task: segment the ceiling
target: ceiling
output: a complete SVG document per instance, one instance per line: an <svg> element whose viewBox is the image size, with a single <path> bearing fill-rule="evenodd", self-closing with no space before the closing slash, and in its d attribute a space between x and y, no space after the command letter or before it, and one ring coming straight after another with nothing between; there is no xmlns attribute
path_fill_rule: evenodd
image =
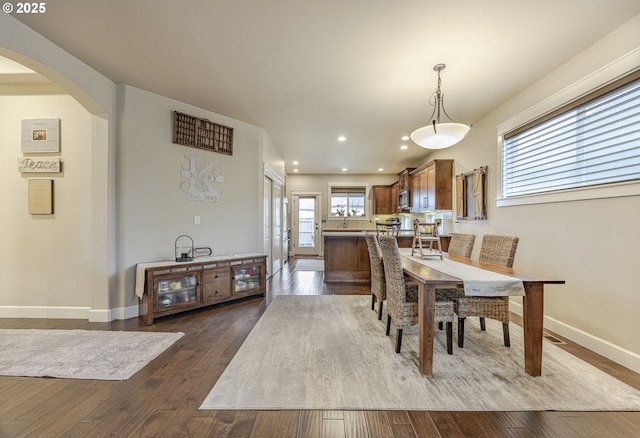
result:
<svg viewBox="0 0 640 438"><path fill-rule="evenodd" d="M471 124L639 13L639 0L284 0L58 0L46 3L47 13L13 16L117 83L127 84L262 127L284 155L286 173L342 173L395 173L425 156L428 151L400 138L426 123L433 110L428 101L438 82L432 66L442 62L448 66L442 73L442 87L447 111L456 121ZM343 143L336 140L341 134L347 138Z"/></svg>

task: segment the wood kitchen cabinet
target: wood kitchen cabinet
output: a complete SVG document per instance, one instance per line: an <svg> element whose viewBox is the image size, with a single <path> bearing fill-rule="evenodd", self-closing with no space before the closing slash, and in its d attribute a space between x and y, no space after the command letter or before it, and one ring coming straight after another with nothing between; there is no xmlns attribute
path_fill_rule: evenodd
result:
<svg viewBox="0 0 640 438"><path fill-rule="evenodd" d="M391 185L384 186L376 185L372 186L374 199L374 209L373 214L393 214L397 212L397 208L395 199L397 198L397 190L395 197L393 194L393 190Z"/></svg>
<svg viewBox="0 0 640 438"><path fill-rule="evenodd" d="M410 173L411 179L412 203L411 208L411 212L420 212L440 210L452 210L453 160L433 160L416 169Z"/></svg>
<svg viewBox="0 0 640 438"><path fill-rule="evenodd" d="M146 324L151 325L156 318L215 304L234 300L253 295L264 295L266 284L266 256L259 254L250 254L234 256L206 257L189 262L160 262L139 264L137 271L142 274L142 279L137 277L136 281L144 281L144 291L139 306L139 312Z"/></svg>
<svg viewBox="0 0 640 438"><path fill-rule="evenodd" d="M399 184L400 183L396 182L390 186L390 196L391 210L392 214L398 213L399 211L399 206L398 208L399 202Z"/></svg>

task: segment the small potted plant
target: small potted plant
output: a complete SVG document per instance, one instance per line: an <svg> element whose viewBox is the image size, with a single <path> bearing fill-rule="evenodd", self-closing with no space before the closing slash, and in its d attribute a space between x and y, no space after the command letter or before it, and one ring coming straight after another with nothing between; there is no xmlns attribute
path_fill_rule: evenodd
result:
<svg viewBox="0 0 640 438"><path fill-rule="evenodd" d="M336 214L341 217L343 217L345 213L345 210L340 208L337 208L336 210Z"/></svg>

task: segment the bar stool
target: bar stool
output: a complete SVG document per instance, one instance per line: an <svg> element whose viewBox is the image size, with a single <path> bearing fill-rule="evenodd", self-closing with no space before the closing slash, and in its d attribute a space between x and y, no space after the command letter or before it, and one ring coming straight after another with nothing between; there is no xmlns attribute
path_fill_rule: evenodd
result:
<svg viewBox="0 0 640 438"><path fill-rule="evenodd" d="M419 250L420 258L438 256L441 260L443 259L440 239L438 232L438 227L436 223L432 223L420 222L417 218L414 221L414 235L412 245L412 251L411 255L413 256L417 249ZM428 252L425 252L425 248L423 248L423 242L428 244ZM437 251L434 250L434 243L437 247Z"/></svg>

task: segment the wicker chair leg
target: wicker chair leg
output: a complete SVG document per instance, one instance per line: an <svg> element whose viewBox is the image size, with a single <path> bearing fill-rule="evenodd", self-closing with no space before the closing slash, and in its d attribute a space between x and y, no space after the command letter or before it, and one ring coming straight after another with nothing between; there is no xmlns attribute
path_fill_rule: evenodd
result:
<svg viewBox="0 0 640 438"><path fill-rule="evenodd" d="M481 331L486 331L485 317L480 317L480 327Z"/></svg>
<svg viewBox="0 0 640 438"><path fill-rule="evenodd" d="M452 348L453 340L453 323L449 321L449 322L446 323L446 333L447 351L448 355L453 353L453 346Z"/></svg>
<svg viewBox="0 0 640 438"><path fill-rule="evenodd" d="M383 301L380 301L379 303L378 316L378 320L380 320L382 319L383 309Z"/></svg>
<svg viewBox="0 0 640 438"><path fill-rule="evenodd" d="M403 329L397 329L396 349L396 353L400 353L401 348L402 340Z"/></svg>
<svg viewBox="0 0 640 438"><path fill-rule="evenodd" d="M375 307L376 297L372 292L371 297L372 297L371 310L375 310Z"/></svg>
<svg viewBox="0 0 640 438"><path fill-rule="evenodd" d="M465 318L462 318L458 317L458 346L459 348L463 348L464 338L464 324Z"/></svg>
<svg viewBox="0 0 640 438"><path fill-rule="evenodd" d="M391 316L389 313L387 316L386 334L386 336L389 336L390 332L391 322Z"/></svg>
<svg viewBox="0 0 640 438"><path fill-rule="evenodd" d="M509 327L509 323L503 323L503 332L504 344L506 347L510 347L510 342Z"/></svg>

